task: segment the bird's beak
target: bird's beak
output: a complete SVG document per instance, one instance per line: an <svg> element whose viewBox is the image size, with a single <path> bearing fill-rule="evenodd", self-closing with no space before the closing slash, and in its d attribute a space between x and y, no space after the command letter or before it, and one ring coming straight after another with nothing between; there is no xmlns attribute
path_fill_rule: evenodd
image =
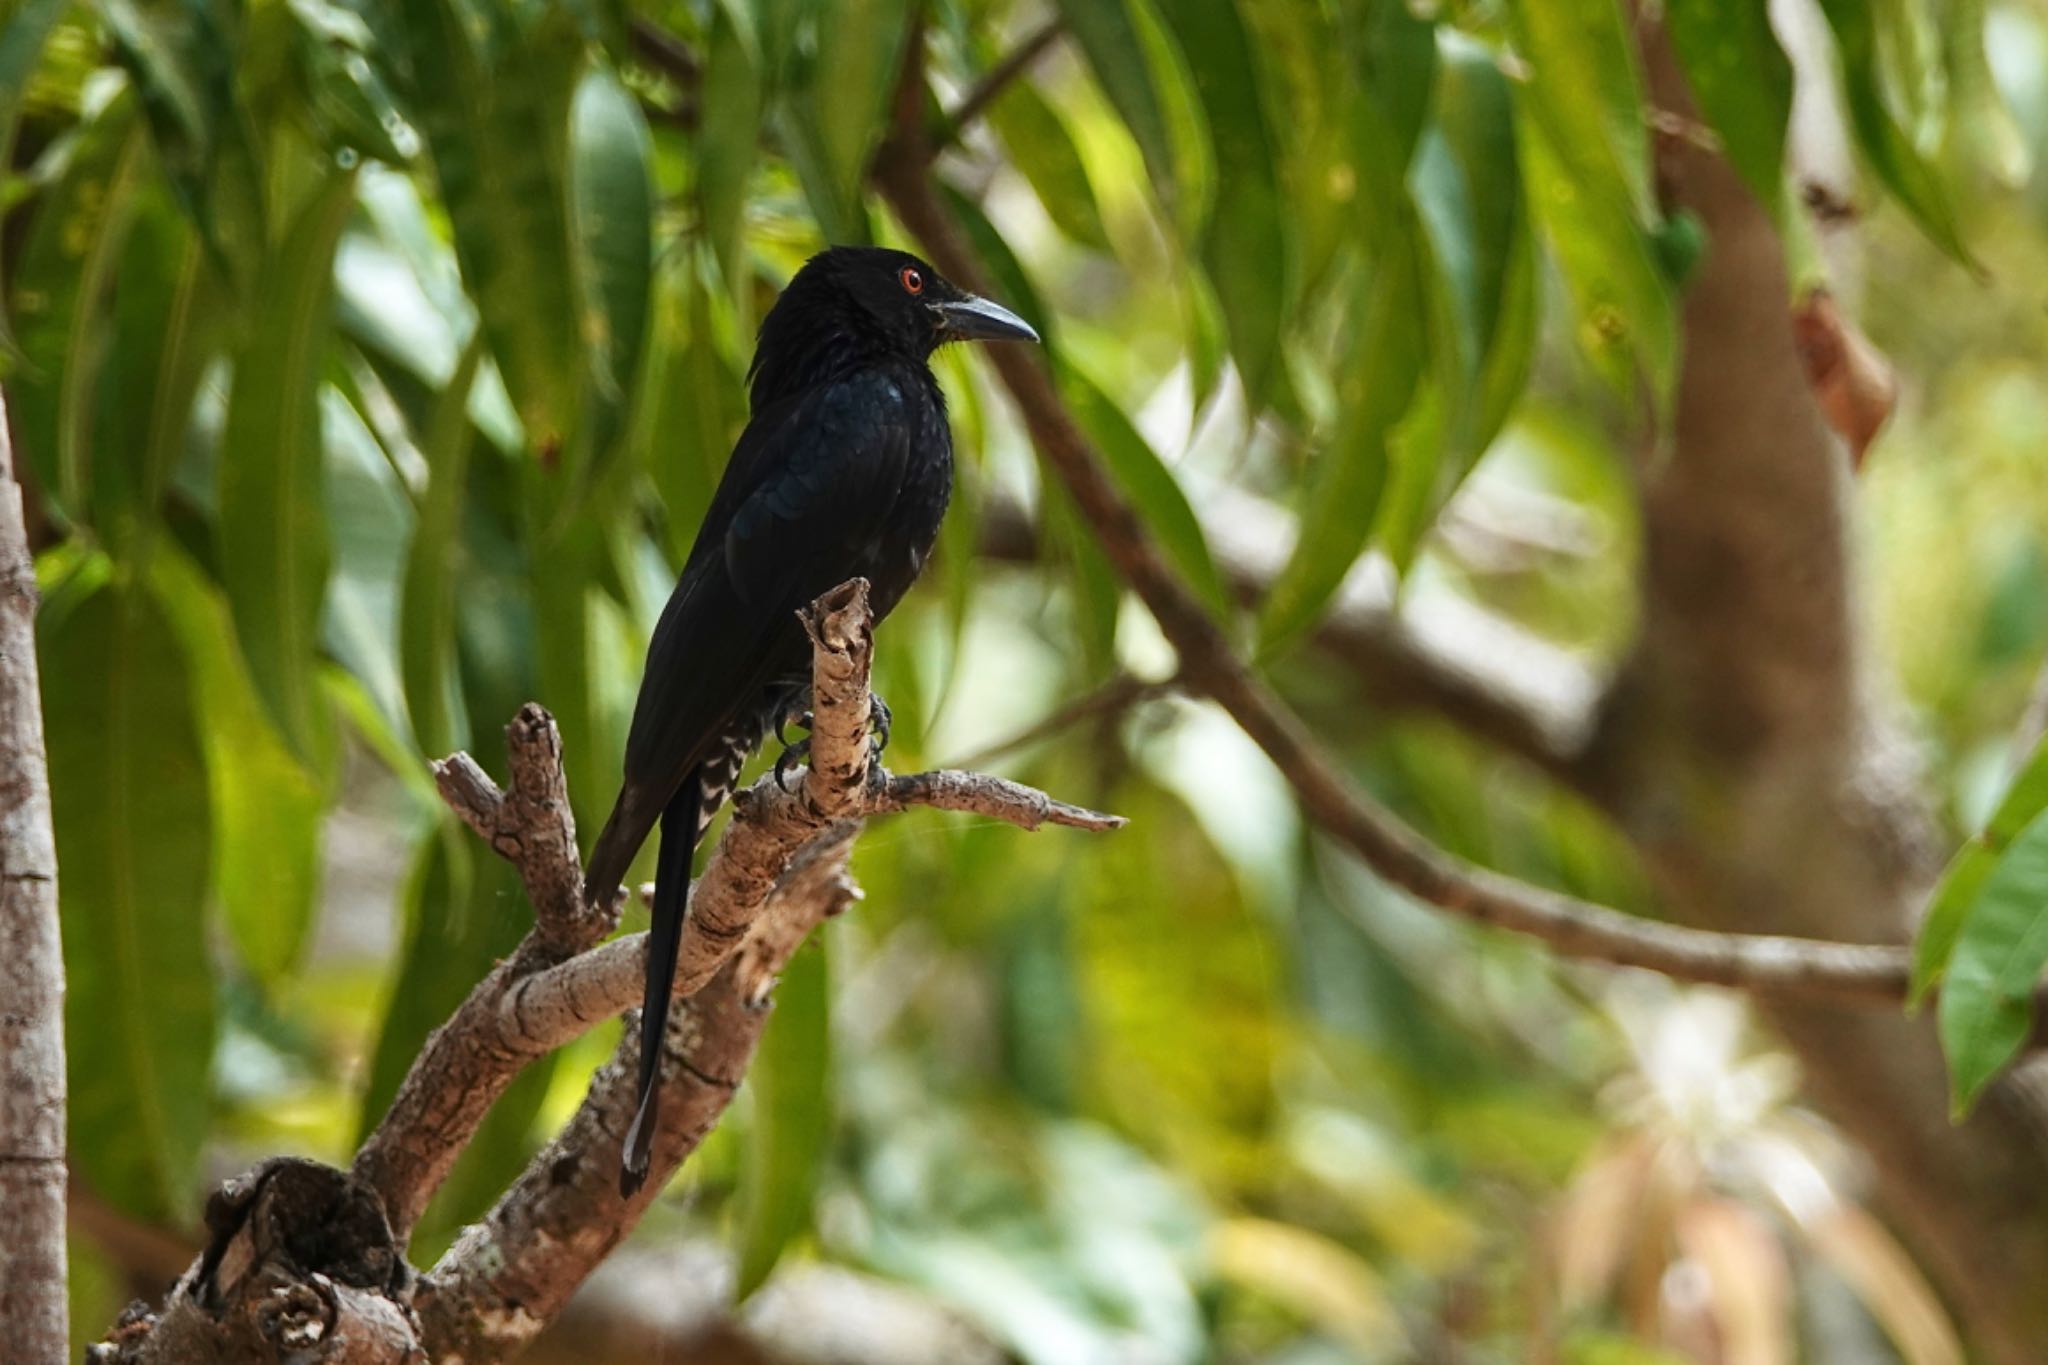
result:
<svg viewBox="0 0 2048 1365"><path fill-rule="evenodd" d="M934 305L941 333L947 340L1022 340L1037 342L1041 339L1036 331L1016 314L986 299L970 295L957 300L941 302Z"/></svg>

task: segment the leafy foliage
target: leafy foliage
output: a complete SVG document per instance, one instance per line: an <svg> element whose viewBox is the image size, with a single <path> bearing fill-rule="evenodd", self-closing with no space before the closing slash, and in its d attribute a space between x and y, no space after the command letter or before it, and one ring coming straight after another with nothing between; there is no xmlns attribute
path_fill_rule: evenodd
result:
<svg viewBox="0 0 2048 1365"><path fill-rule="evenodd" d="M76 1157L94 1192L139 1219L190 1224L204 1153L255 1140L341 1154L387 1100L422 1038L520 931L516 886L437 812L422 761L462 745L496 767L499 723L535 696L563 722L574 805L588 826L610 797L642 644L745 414L742 382L754 325L791 269L825 240L902 239L865 182L887 140L915 15L932 79L901 105L953 140L934 174L1005 301L1039 326L1063 395L1177 571L1328 733L1332 752L1450 847L1550 883L1641 904L1619 844L1575 805L1439 735L1360 717L1347 677L1304 647L1367 558L1386 560L1412 596L1452 595L1605 661L1623 645L1629 592L1623 460L1670 401L1684 266L1701 229L1661 214L1630 8L1612 0L1428 6L1300 0L830 0L287 0L13 0L0 32L0 368L43 557L45 678L70 965ZM1541 1269L1473 1229L1532 1225L1590 1139L1589 1096L1627 1061L1534 957L1451 930L1332 868L1261 761L1209 711L1168 700L1089 718L1006 759L1021 774L1142 816L1140 833L1098 849L926 822L861 843L868 907L785 981L738 1152L705 1160L699 1224L729 1223L747 1289L802 1246L946 1294L1025 1359L1068 1361L1139 1339L1181 1360L1228 1352L1400 1358L1406 1328L1477 1285L1512 1319ZM880 642L901 767L982 748L1114 678L1172 668L1057 487L1045 486L976 361L946 355L963 489L931 575ZM1876 186L1950 256L1973 260L1971 129L2044 143L1978 30L2039 23L1995 4L1946 7L1963 30L1914 71L1919 4L1828 4L1851 137ZM2033 768L1937 895L1916 980L1935 983L1963 1097L2001 1065L2043 964ZM1667 30L1710 135L1782 221L1791 76L1762 4L1671 0ZM499 1105L423 1232L428 1251L499 1189L583 1077L583 1056L532 1070ZM1247 614L1217 545L1225 481L1279 513L1270 592ZM1459 496L1562 503L1580 537L1486 553L1485 518L1446 513ZM961 129L946 115L1021 38L1056 19L1059 39ZM996 498L1025 502L1040 534L1029 566L994 558ZM1654 1358L1603 1321L1574 1332L1576 1359ZM1987 727L1955 685L1941 705L1963 749ZM2038 600L2042 571L2015 558L2009 601ZM1515 1322L1444 1324L1517 1351ZM2048 630L2008 611L2021 654ZM1531 1032L1556 1062L1529 1081Z"/></svg>

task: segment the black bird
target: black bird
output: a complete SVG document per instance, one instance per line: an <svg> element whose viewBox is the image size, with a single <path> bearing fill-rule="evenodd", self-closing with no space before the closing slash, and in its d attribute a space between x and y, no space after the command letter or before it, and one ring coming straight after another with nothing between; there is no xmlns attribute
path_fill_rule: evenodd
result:
<svg viewBox="0 0 2048 1365"><path fill-rule="evenodd" d="M658 818L661 834L640 1033L637 1111L625 1141L619 1189L628 1196L645 1181L657 1105L657 1080L695 847L748 757L788 710L807 676L808 644L794 613L821 593L855 576L867 577L877 620L893 608L917 577L938 533L952 485L952 445L943 396L927 362L937 346L953 340L1038 339L1032 328L1008 310L958 289L914 255L880 248L833 247L812 258L793 278L761 325L749 378L751 413L653 635L625 752L623 788L591 854L583 892L592 904L608 901Z"/></svg>

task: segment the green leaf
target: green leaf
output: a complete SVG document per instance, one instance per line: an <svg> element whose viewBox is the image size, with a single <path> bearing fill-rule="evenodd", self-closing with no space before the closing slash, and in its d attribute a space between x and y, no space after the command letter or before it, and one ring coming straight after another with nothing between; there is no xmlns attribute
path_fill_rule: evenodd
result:
<svg viewBox="0 0 2048 1365"><path fill-rule="evenodd" d="M1009 153L1011 162L1031 184L1042 207L1061 232L1078 243L1104 251L1109 244L1088 174L1063 119L1031 82L1020 80L1012 83L988 109L990 118Z"/></svg>
<svg viewBox="0 0 2048 1365"><path fill-rule="evenodd" d="M1858 149L1875 174L1936 245L1965 267L1981 273L1982 268L1965 243L1946 190L1934 165L1923 156L1888 108L1883 90L1876 19L1867 0L1821 0L1821 6L1833 31L1840 60L1844 97Z"/></svg>
<svg viewBox="0 0 2048 1365"><path fill-rule="evenodd" d="M818 40L816 57L797 95L797 115L817 153L819 186L806 182L823 223L836 226L830 234L838 240L857 240L837 235L861 217L862 194L869 160L881 137L902 55L910 0L831 0L817 9Z"/></svg>
<svg viewBox="0 0 2048 1365"><path fill-rule="evenodd" d="M9 0L5 18L0 20L0 180L4 180L13 162L14 141L22 97L50 34L67 6L68 0ZM0 359L20 355L9 323L4 292L0 294Z"/></svg>
<svg viewBox="0 0 2048 1365"><path fill-rule="evenodd" d="M1234 0L1165 0L1163 10L1185 53L1198 95L1209 114L1218 181L1226 188L1213 207L1203 245L1203 257L1229 329L1232 351L1252 411L1265 405L1280 370L1280 340L1285 314L1292 297L1291 246L1282 218L1275 143L1269 131L1261 93L1262 76L1255 47Z"/></svg>
<svg viewBox="0 0 2048 1365"><path fill-rule="evenodd" d="M422 449L428 465L428 482L409 547L401 598L400 665L411 728L422 753L437 758L467 744L467 717L463 714L455 651L455 587L451 564L459 552L460 523L472 435L466 409L483 350L480 333L466 346L454 376L437 400Z"/></svg>
<svg viewBox="0 0 2048 1365"><path fill-rule="evenodd" d="M788 1244L808 1227L830 1136L831 1118L830 1076L829 963L824 940L816 935L790 959L775 990L773 1015L764 1031L746 1080L753 1101L741 1173L736 1299L744 1299L765 1282Z"/></svg>
<svg viewBox="0 0 2048 1365"><path fill-rule="evenodd" d="M118 269L110 337L101 382L92 460L90 519L96 533L119 559L145 558L166 486L185 451L194 401L205 365L217 354L225 309L196 233L158 181L145 185Z"/></svg>
<svg viewBox="0 0 2048 1365"><path fill-rule="evenodd" d="M207 1125L215 1001L205 933L210 817L206 771L178 642L153 599L130 584L105 586L44 627L41 643L53 818L62 880L61 908L65 943L68 1067L73 1159L97 1192L134 1216L167 1223L188 1217L197 1192L198 1156Z"/></svg>
<svg viewBox="0 0 2048 1365"><path fill-rule="evenodd" d="M419 148L419 136L399 110L395 97L373 60L381 55L374 33L364 18L353 10L326 0L288 0L286 9L292 24L292 54L305 112L328 151L349 150L399 166L410 161Z"/></svg>
<svg viewBox="0 0 2048 1365"><path fill-rule="evenodd" d="M596 517L578 518L558 536L532 530L529 592L533 611L539 699L553 714L560 728L569 793L581 827L594 831L595 803L609 799L618 789L617 748L603 732L593 677L590 599L604 548ZM535 481L529 486L531 520L536 529L551 514L546 488Z"/></svg>
<svg viewBox="0 0 2048 1365"><path fill-rule="evenodd" d="M575 435L584 368L563 171L569 99L579 64L563 57L578 44L569 20L559 15L523 34L508 33L509 22L466 24L461 0L403 0L407 39L417 54L430 54L407 93L422 122L454 236L463 279L481 314L491 349L517 406L531 448L556 451Z"/></svg>
<svg viewBox="0 0 2048 1365"><path fill-rule="evenodd" d="M132 96L117 96L82 126L60 180L43 198L32 221L29 238L11 282L19 346L27 362L22 375L10 382L9 399L19 456L64 518L84 517L90 481L91 426L103 337L101 307L133 219L146 151Z"/></svg>
<svg viewBox="0 0 2048 1365"><path fill-rule="evenodd" d="M722 338L715 313L723 303L701 277L696 258L687 252L680 254L661 271L650 370L651 395L637 439L640 465L648 471L666 511L669 557L679 565L686 554L746 418L741 377Z"/></svg>
<svg viewBox="0 0 2048 1365"><path fill-rule="evenodd" d="M587 460L602 461L618 439L638 376L651 287L653 192L649 133L636 100L603 67L592 67L578 85L571 104L569 182L570 227L582 333L595 395L588 412ZM585 477L599 477L594 468Z"/></svg>
<svg viewBox="0 0 2048 1365"><path fill-rule="evenodd" d="M1434 398L1395 434L1390 482L1382 498L1376 528L1379 545L1398 566L1406 567L1434 519L1496 436L1526 381L1534 350L1537 316L1534 253L1525 211L1510 89L1493 53L1457 33L1441 35L1434 121L1421 134L1407 177L1427 289L1425 316Z"/></svg>
<svg viewBox="0 0 2048 1365"><path fill-rule="evenodd" d="M102 0L94 7L113 40L114 53L132 77L163 168L180 203L201 232L224 277L243 283L237 271L259 259L266 244L264 178L255 150L257 140L236 98L236 64L241 51L239 7L222 0L195 0L175 5L138 3L134 0Z"/></svg>
<svg viewBox="0 0 2048 1365"><path fill-rule="evenodd" d="M393 463L361 415L336 386L325 385L319 395L324 456L324 507L334 549L320 621L320 641L326 652L361 683L391 727L403 731L407 718L399 654L402 585L406 555L416 519L414 504Z"/></svg>
<svg viewBox="0 0 2048 1365"><path fill-rule="evenodd" d="M1181 577L1192 587L1218 621L1229 621L1234 614L1230 598L1214 562L1199 521L1175 477L1118 405L1086 376L1069 371L1061 384L1074 415L1091 437L1124 493L1130 498Z"/></svg>
<svg viewBox="0 0 2048 1365"><path fill-rule="evenodd" d="M713 13L701 95L703 114L697 137L698 153L696 191L703 218L705 239L709 242L727 289L737 292L745 282L741 265L747 187L756 159L765 98L763 75L758 58L726 7L716 6Z"/></svg>
<svg viewBox="0 0 2048 1365"><path fill-rule="evenodd" d="M219 590L174 541L156 545L149 559L149 584L177 637L196 692L213 812L213 888L230 941L243 965L260 982L275 990L296 970L313 926L319 882L321 835L329 777L308 771L295 757L262 705L237 646L227 606Z"/></svg>
<svg viewBox="0 0 2048 1365"><path fill-rule="evenodd" d="M1986 1085L2017 1055L2033 1023L2033 995L2048 964L2048 811L2026 824L1988 873L1958 937L1944 977L1937 1008L1939 1031L1950 1066L1952 1106L1958 1118L1967 1113Z"/></svg>
<svg viewBox="0 0 2048 1365"><path fill-rule="evenodd" d="M329 564L318 391L329 328L333 251L353 204L353 175L334 174L301 212L274 258L265 264L255 317L236 359L219 456L218 476L220 569L248 664L260 696L301 759L316 769L323 768L327 726L316 701L313 677Z"/></svg>
<svg viewBox="0 0 2048 1365"><path fill-rule="evenodd" d="M1660 413L1666 405L1676 379L1677 333L1674 300L1649 242L1658 215L1649 184L1647 139L1630 40L1614 0L1518 0L1511 11L1517 44L1531 72L1518 105L1526 116L1517 120L1531 204L1553 243L1578 315L1578 341L1601 374L1626 401L1634 402L1644 387Z"/></svg>
<svg viewBox="0 0 2048 1365"><path fill-rule="evenodd" d="M1784 149L1793 96L1793 70L1771 27L1768 0L1666 0L1665 25L1690 90L1706 122L1720 138L1726 156L1774 218L1783 215Z"/></svg>
<svg viewBox="0 0 2048 1365"><path fill-rule="evenodd" d="M1144 159L1152 181L1184 237L1193 238L1206 218L1213 175L1207 118L1195 93L1185 59L1150 0L1058 0L1061 15L1076 39L1098 83L1116 109Z"/></svg>
<svg viewBox="0 0 2048 1365"><path fill-rule="evenodd" d="M1918 934L1908 1004L1917 1007L1946 968L1967 916L1974 908L1984 880L2019 832L2048 808L2048 739L2041 740L2015 775L1982 831L1964 845L1951 860L1933 895Z"/></svg>
<svg viewBox="0 0 2048 1365"><path fill-rule="evenodd" d="M1299 535L1287 565L1271 587L1260 618L1261 653L1276 651L1315 622L1367 544L1387 481L1390 462L1389 439L1399 418L1409 407L1428 361L1422 262L1411 230L1405 240L1390 241L1361 291L1360 318L1348 358L1338 373L1339 416L1333 442L1315 463L1301 507Z"/></svg>

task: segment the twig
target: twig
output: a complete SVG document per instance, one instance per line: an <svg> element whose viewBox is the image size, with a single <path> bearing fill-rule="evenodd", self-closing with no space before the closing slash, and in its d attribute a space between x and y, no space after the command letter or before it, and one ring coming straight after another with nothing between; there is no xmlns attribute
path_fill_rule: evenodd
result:
<svg viewBox="0 0 2048 1365"><path fill-rule="evenodd" d="M941 129L929 141L926 148L927 160L935 158L960 137L1014 81L1020 77L1059 40L1065 30L1064 18L1054 17L1035 30L987 71L947 116Z"/></svg>
<svg viewBox="0 0 2048 1365"><path fill-rule="evenodd" d="M63 1018L64 973L58 925L55 857L35 639L36 579L27 539L22 491L15 479L4 397L0 397L0 1341L9 1359L39 1365L68 1358L65 1180L66 1099Z"/></svg>
<svg viewBox="0 0 2048 1365"><path fill-rule="evenodd" d="M979 767L1001 757L1050 739L1083 722L1108 717L1118 717L1147 701L1182 690L1178 677L1149 681L1120 672L1093 691L1072 700L1014 734L977 749L957 760L962 767Z"/></svg>
<svg viewBox="0 0 2048 1365"><path fill-rule="evenodd" d="M1471 865L1439 849L1342 777L1295 715L1245 668L1203 606L1171 569L1062 401L1040 360L1022 349L996 347L989 353L1048 466L1059 476L1122 578L1137 591L1180 656L1183 672L1192 685L1217 701L1279 769L1310 820L1350 849L1385 880L1424 901L1462 917L1536 936L1568 956L1650 968L1687 980L1886 1004L1902 1000L1910 961L1903 947L1722 933L1660 924L1520 882ZM987 272L934 192L918 121L900 118L876 165L876 180L893 210L943 272L967 289L986 289ZM907 84L923 82L914 53L902 77Z"/></svg>

